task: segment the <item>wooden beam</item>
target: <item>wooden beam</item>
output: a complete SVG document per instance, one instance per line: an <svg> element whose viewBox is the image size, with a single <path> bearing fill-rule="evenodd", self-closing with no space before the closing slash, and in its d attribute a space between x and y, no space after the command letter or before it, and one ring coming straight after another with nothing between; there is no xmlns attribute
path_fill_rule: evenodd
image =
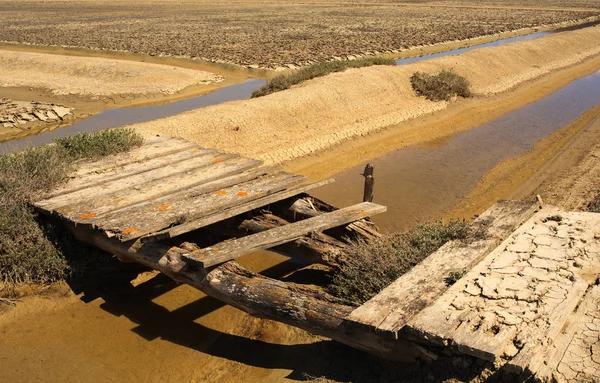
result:
<svg viewBox="0 0 600 383"><path fill-rule="evenodd" d="M307 260L311 263L319 263L334 267L339 266L339 259L345 256L348 244L342 242L323 233L317 232L313 232L303 236L296 240L276 247L273 249L285 254ZM290 223L282 218L271 214L266 213L243 221L239 226L238 230L246 233L258 233L278 227L289 225Z"/></svg>
<svg viewBox="0 0 600 383"><path fill-rule="evenodd" d="M258 208L264 207L276 202L283 200L333 182L333 178L318 182L306 184L289 189L277 192L271 195L265 195L258 199L254 200L213 213L199 218L193 219L170 228L156 232L146 237L141 238L142 243L149 242L171 238L189 232L198 228L210 225L222 221Z"/></svg>
<svg viewBox="0 0 600 383"><path fill-rule="evenodd" d="M237 239L229 240L191 254L184 257L189 262L206 268L252 253L259 250L273 247L299 239L309 232L319 232L329 228L340 226L366 217L385 212L387 207L367 202L359 204L279 227Z"/></svg>
<svg viewBox="0 0 600 383"><path fill-rule="evenodd" d="M374 182L374 166L368 163L365 168L363 176L365 177L364 190L363 198L363 202L373 202Z"/></svg>
<svg viewBox="0 0 600 383"><path fill-rule="evenodd" d="M339 342L389 360L405 362L410 362L418 358L428 359L429 355L419 346L404 340L392 341L346 327L344 319L355 308L344 301L322 292L296 285L268 278L249 271L232 261L210 270L204 269L198 270L191 268L183 258L189 251L160 242L146 243L136 250L131 243L124 243L111 238L107 238L96 232L79 227L69 226L77 239L100 248L121 258L135 261L162 272L178 282L188 284L215 298L257 317L278 321Z"/></svg>

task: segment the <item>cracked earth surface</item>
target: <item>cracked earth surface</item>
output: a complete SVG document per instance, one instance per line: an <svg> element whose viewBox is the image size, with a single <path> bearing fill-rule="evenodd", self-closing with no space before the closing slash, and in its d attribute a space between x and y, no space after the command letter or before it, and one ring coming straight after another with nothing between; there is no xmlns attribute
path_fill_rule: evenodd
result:
<svg viewBox="0 0 600 383"><path fill-rule="evenodd" d="M533 373L547 365L546 353L589 288L597 283L600 272L600 214L562 211L555 208L545 208L526 223L452 287L432 306L424 311L412 326L431 340L444 339L443 343L456 345L459 351L506 366L508 371L519 373L526 371ZM557 364L563 381L598 381L600 370L600 301L596 286L593 304L581 305L583 321L579 321L580 331L574 335L567 350Z"/></svg>

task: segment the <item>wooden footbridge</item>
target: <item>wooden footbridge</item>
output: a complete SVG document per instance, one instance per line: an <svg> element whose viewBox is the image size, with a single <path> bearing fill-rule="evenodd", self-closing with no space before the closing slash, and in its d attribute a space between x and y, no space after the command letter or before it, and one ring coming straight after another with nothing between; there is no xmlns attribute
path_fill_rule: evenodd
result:
<svg viewBox="0 0 600 383"><path fill-rule="evenodd" d="M284 172L278 168L261 166L259 161L200 147L184 140L157 137L129 152L100 160L81 163L70 181L35 204L42 214L60 218L78 239L101 248L125 261L137 262L162 272L177 281L191 285L209 295L255 316L283 322L391 360L410 361L418 358L430 360L451 352L505 365L518 373L552 375L552 368L560 365L572 338L561 340L564 349L541 352L540 345L556 337L592 283L577 276L587 261L597 275L600 253L600 215L564 216L562 225L555 211L540 210L537 203L506 201L497 203L473 222L481 238L471 242L450 242L409 271L372 299L359 307L315 289L266 277L243 268L235 259L262 249L270 249L332 267L349 255L353 240L381 235L367 217L386 211L385 207L369 201L339 209L310 196L307 192L334 180L310 183L304 177ZM470 271L450 288L446 282L446 276L457 270ZM586 300L585 307L600 307L599 293ZM577 315L596 324L596 318L578 310ZM373 179L369 168L365 188L372 191ZM573 254L574 246L579 246L586 259ZM573 226L582 222L589 226L574 230ZM559 244L559 249L545 248Z"/></svg>

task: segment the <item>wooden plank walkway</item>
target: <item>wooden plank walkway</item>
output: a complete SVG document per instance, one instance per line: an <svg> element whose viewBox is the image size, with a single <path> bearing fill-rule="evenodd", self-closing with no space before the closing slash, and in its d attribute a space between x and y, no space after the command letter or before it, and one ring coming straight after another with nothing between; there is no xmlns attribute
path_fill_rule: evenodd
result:
<svg viewBox="0 0 600 383"><path fill-rule="evenodd" d="M50 215L56 215L78 227L101 232L105 237L124 242L136 240L145 243L174 237L298 195L333 181L327 180L315 183L306 183L306 177L288 173L274 167L262 167L262 162L237 155L220 153L216 150L203 148L182 139L156 137L134 150L99 160L81 163L70 181L35 204L38 211ZM332 212L323 215L234 241L226 241L227 246L221 247L220 256L215 256L215 250L205 250L202 256L211 253L209 259L195 262L208 267L236 258L251 249L267 248L298 239L312 231L319 231L353 222L384 211L384 206L369 204ZM242 246L234 252L232 246L236 244ZM266 237L271 239L257 242L257 238ZM222 252L228 248L228 256Z"/></svg>

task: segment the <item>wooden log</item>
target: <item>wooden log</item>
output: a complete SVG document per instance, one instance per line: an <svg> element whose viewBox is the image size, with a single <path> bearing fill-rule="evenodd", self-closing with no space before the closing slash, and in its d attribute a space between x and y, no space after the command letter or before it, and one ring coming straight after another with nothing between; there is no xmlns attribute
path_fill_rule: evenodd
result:
<svg viewBox="0 0 600 383"><path fill-rule="evenodd" d="M348 207L283 226L237 239L225 241L195 253L185 256L186 260L205 268L219 264L256 251L273 247L298 239L309 232L320 231L333 227L340 226L356 220L386 211L387 207L367 202Z"/></svg>
<svg viewBox="0 0 600 383"><path fill-rule="evenodd" d="M363 198L363 202L373 202L374 182L375 182L374 177L374 166L368 163L365 168L363 176L365 177L364 190Z"/></svg>
<svg viewBox="0 0 600 383"><path fill-rule="evenodd" d="M196 270L181 257L189 251L159 242L146 243L136 250L131 243L124 243L84 228L71 226L70 229L79 240L93 245L122 258L130 259L162 272L178 282L188 284L230 305L257 317L278 321L339 342L389 360L409 362L419 358L426 359L430 356L419 347L406 340L392 341L375 336L371 333L364 333L345 326L344 318L355 308L344 301L315 290L271 279L248 271L233 261L221 265L211 270L206 269Z"/></svg>

